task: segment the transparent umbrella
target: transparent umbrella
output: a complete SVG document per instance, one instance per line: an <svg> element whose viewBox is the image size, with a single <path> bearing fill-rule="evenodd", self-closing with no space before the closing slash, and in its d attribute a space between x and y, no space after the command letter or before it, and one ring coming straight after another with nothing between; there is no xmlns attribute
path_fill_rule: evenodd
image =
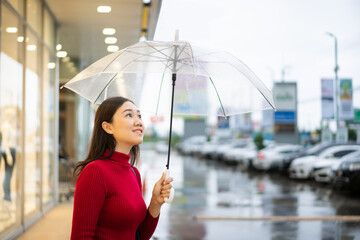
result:
<svg viewBox="0 0 360 240"><path fill-rule="evenodd" d="M170 122L168 156L166 168L169 169L172 126L172 119L174 114L181 115L197 115L202 116L217 115L226 117L232 115L268 109L275 109L272 93L254 73L242 62L234 56L224 51L212 50L192 45L185 41L147 41L137 43L121 50L108 55L97 61L81 72L63 86L80 95L95 104L99 104L107 98L115 96L122 96L130 99L144 111L160 114L170 113Z"/></svg>

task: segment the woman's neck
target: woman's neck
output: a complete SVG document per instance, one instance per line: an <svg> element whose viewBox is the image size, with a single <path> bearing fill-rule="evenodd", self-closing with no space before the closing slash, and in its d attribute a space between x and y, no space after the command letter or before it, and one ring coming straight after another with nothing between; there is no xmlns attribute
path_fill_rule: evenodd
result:
<svg viewBox="0 0 360 240"><path fill-rule="evenodd" d="M132 147L128 146L124 146L123 144L119 145L121 144L117 144L115 147L115 151L123 153L129 155L130 151Z"/></svg>

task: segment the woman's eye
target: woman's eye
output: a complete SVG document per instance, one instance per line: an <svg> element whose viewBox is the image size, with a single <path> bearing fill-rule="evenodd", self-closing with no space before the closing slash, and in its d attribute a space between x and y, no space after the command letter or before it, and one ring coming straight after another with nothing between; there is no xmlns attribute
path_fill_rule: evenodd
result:
<svg viewBox="0 0 360 240"><path fill-rule="evenodd" d="M127 117L132 117L132 115L130 113L125 116Z"/></svg>
<svg viewBox="0 0 360 240"><path fill-rule="evenodd" d="M141 119L142 117L142 115L138 115L138 118Z"/></svg>

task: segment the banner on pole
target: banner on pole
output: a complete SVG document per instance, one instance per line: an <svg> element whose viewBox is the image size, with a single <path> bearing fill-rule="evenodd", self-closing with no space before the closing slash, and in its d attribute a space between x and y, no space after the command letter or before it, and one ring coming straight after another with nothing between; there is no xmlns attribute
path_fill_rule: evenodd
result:
<svg viewBox="0 0 360 240"><path fill-rule="evenodd" d="M322 115L322 119L334 119L334 83L333 79L321 79L321 101Z"/></svg>
<svg viewBox="0 0 360 240"><path fill-rule="evenodd" d="M339 107L339 119L344 120L353 120L354 116L353 104L352 93L352 79L340 79L340 85L339 96L340 100Z"/></svg>

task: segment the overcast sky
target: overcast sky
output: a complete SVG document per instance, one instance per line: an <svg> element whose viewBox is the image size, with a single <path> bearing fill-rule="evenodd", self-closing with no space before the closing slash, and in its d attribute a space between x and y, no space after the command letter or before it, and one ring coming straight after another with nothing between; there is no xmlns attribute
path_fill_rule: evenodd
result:
<svg viewBox="0 0 360 240"><path fill-rule="evenodd" d="M354 87L354 107L360 108L360 0L252 0L254 1L234 0L163 0L162 6L155 35L155 40L174 40L175 30L180 29L180 40L186 40L194 42L203 42L207 45L228 51L236 56L251 68L271 90L273 80L277 81L281 80L281 71L285 70L285 81L296 81L298 85L298 121L300 129L313 130L320 126L321 109L320 94L320 78L334 78L334 39L324 33L329 31L338 37L338 61L340 78L352 78Z"/></svg>

